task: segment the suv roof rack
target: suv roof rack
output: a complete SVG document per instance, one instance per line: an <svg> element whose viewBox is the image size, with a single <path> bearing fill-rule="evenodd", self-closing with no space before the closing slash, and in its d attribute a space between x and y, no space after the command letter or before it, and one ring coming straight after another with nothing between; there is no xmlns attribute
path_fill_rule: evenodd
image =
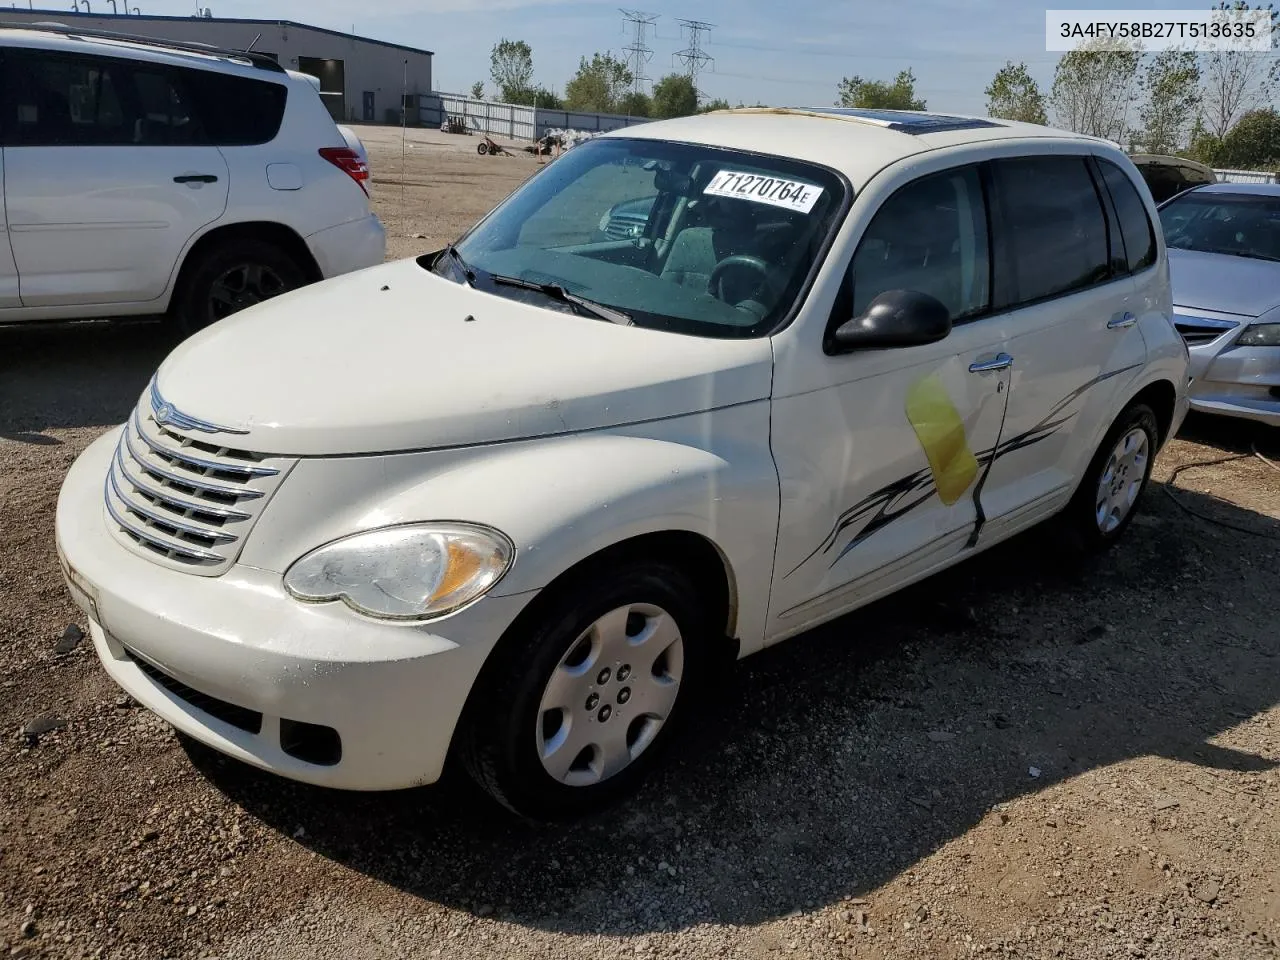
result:
<svg viewBox="0 0 1280 960"><path fill-rule="evenodd" d="M74 39L101 39L129 43L161 49L167 49L224 58L271 71L285 73L285 69L273 58L265 54L219 47L196 42L174 41L161 38L102 30L88 29L49 23L28 23L0 22L0 29L18 29L57 34Z"/></svg>

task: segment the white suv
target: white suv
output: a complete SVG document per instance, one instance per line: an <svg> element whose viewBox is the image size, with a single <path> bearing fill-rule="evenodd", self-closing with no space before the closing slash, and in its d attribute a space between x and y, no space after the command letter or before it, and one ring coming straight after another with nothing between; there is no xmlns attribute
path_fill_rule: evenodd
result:
<svg viewBox="0 0 1280 960"><path fill-rule="evenodd" d="M1187 351L1173 324L1167 260L1150 195L1125 156L1106 142L1028 125L906 112L731 111L631 128L581 144L527 182L455 246L285 296L192 337L165 360L129 422L86 449L64 482L55 527L68 581L108 673L135 698L193 737L255 765L312 783L360 790L433 782L453 750L493 795L525 815L555 817L593 806L632 786L731 657L752 653L868 603L1054 516L1085 546L1108 546L1126 529L1160 448L1187 411ZM643 225L611 238L610 211L623 204Z"/></svg>
<svg viewBox="0 0 1280 960"><path fill-rule="evenodd" d="M172 314L189 330L306 283L383 262L385 231L369 208L367 166L336 126L308 76L286 71L265 55L50 26L0 28L0 171L4 187L0 237L0 322Z"/></svg>

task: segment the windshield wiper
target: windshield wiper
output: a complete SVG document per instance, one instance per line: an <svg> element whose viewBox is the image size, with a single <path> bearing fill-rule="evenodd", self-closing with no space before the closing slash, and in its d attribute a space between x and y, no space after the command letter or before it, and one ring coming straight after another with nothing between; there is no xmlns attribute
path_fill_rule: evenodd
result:
<svg viewBox="0 0 1280 960"><path fill-rule="evenodd" d="M493 274L489 278L495 285L510 286L540 292L554 300L576 306L600 319L622 325L631 325L632 317L628 314L569 292L562 285L551 283L539 283L516 277Z"/></svg>
<svg viewBox="0 0 1280 960"><path fill-rule="evenodd" d="M475 288L476 275L473 269L469 266L453 244L449 244L443 251L444 255L450 258L460 271L468 286Z"/></svg>

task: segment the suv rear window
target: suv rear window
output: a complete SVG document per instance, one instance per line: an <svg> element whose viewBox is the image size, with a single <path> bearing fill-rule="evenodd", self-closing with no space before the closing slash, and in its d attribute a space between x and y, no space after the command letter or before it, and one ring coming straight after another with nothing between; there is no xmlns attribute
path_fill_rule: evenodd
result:
<svg viewBox="0 0 1280 960"><path fill-rule="evenodd" d="M239 146L263 144L273 140L280 130L287 100L287 88L284 84L203 70L182 69L178 72L182 83L189 91L211 143L218 146Z"/></svg>
<svg viewBox="0 0 1280 960"><path fill-rule="evenodd" d="M265 143L275 138L281 126L288 89L282 84L204 70L171 67L151 62L10 48L5 53L0 95L3 105L4 142L10 146L177 146L200 145L233 146Z"/></svg>

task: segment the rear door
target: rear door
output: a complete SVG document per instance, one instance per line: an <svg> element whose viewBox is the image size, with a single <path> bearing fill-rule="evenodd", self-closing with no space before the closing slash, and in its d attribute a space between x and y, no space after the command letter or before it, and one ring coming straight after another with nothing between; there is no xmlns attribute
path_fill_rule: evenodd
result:
<svg viewBox="0 0 1280 960"><path fill-rule="evenodd" d="M11 49L5 57L3 91L6 124L5 197L13 257L19 274L22 301L25 307L152 302L163 295L180 251L195 232L224 213L228 189L228 168L217 148L209 144L188 95L169 68L155 63L27 49Z"/></svg>
<svg viewBox="0 0 1280 960"><path fill-rule="evenodd" d="M1136 322L1140 310L1105 185L1089 155L1044 154L993 160L993 232L996 239L996 306L1005 310L1001 322L1007 335L1005 351L1012 359L1010 394L1002 438L992 457L983 500L987 513L984 535L999 536L1028 525L1063 506L1116 410L1116 393L1145 363L1146 347Z"/></svg>
<svg viewBox="0 0 1280 960"><path fill-rule="evenodd" d="M20 306L19 287L16 266L13 259L9 235L8 220L3 199L3 187L5 176L3 137L7 116L0 112L0 309L16 307ZM3 71L3 59L4 51L0 49L0 71Z"/></svg>

